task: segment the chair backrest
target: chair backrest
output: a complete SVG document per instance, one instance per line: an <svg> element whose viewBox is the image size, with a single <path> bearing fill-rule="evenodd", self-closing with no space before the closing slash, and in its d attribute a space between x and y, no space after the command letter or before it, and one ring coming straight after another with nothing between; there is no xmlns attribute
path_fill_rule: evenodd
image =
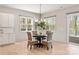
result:
<svg viewBox="0 0 79 59"><path fill-rule="evenodd" d="M32 37L31 32L27 32L28 40L32 41Z"/></svg>
<svg viewBox="0 0 79 59"><path fill-rule="evenodd" d="M47 36L47 41L53 40L52 39L53 32L49 31L46 32Z"/></svg>
<svg viewBox="0 0 79 59"><path fill-rule="evenodd" d="M37 35L37 31L32 31L32 35Z"/></svg>

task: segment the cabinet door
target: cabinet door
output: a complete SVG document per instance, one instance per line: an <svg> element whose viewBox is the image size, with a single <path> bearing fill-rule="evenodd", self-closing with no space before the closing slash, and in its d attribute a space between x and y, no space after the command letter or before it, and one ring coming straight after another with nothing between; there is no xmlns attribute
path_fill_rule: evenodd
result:
<svg viewBox="0 0 79 59"><path fill-rule="evenodd" d="M8 34L2 34L2 36L0 38L0 45L4 44L8 44Z"/></svg>
<svg viewBox="0 0 79 59"><path fill-rule="evenodd" d="M2 33L1 35L0 33L0 45L4 44L3 43Z"/></svg>
<svg viewBox="0 0 79 59"><path fill-rule="evenodd" d="M8 22L9 20L8 25L8 26L13 28L15 23L14 21L15 19L14 20L14 15L10 14L8 15L9 17Z"/></svg>
<svg viewBox="0 0 79 59"><path fill-rule="evenodd" d="M9 34L9 37L8 42L10 43L14 43L15 41L15 34Z"/></svg>
<svg viewBox="0 0 79 59"><path fill-rule="evenodd" d="M13 33L14 33L14 29L12 28L7 28L3 29L3 32L8 34Z"/></svg>
<svg viewBox="0 0 79 59"><path fill-rule="evenodd" d="M6 14L2 13L4 14L0 13L1 17L0 16L1 21L0 19L1 23L1 27L8 27L8 25L9 19L8 14Z"/></svg>
<svg viewBox="0 0 79 59"><path fill-rule="evenodd" d="M2 34L0 37L0 45L13 43L15 42L15 34Z"/></svg>
<svg viewBox="0 0 79 59"><path fill-rule="evenodd" d="M0 13L0 25L3 27L14 27L14 15L10 14L2 13Z"/></svg>

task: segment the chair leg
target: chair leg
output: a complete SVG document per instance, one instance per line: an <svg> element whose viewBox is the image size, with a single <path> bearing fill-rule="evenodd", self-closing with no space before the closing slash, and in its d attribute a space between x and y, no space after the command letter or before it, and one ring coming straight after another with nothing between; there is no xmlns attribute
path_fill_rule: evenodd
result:
<svg viewBox="0 0 79 59"><path fill-rule="evenodd" d="M49 47L47 45L47 50L49 50Z"/></svg>
<svg viewBox="0 0 79 59"><path fill-rule="evenodd" d="M30 45L30 51L32 49L32 45Z"/></svg>
<svg viewBox="0 0 79 59"><path fill-rule="evenodd" d="M51 47L52 48L53 48L52 44Z"/></svg>
<svg viewBox="0 0 79 59"><path fill-rule="evenodd" d="M29 44L27 44L27 47L29 47Z"/></svg>

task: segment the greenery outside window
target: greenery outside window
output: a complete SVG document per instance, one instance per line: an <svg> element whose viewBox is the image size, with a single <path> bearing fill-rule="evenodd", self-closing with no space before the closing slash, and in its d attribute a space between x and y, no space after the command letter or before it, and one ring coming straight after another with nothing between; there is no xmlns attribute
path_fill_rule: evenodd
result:
<svg viewBox="0 0 79 59"><path fill-rule="evenodd" d="M54 31L56 22L56 16L52 16L50 17L46 17L45 20L46 18L47 30L49 30Z"/></svg>
<svg viewBox="0 0 79 59"><path fill-rule="evenodd" d="M77 14L74 14L70 15L70 20L69 29L69 33L71 37L72 35L75 36L79 36L79 15Z"/></svg>

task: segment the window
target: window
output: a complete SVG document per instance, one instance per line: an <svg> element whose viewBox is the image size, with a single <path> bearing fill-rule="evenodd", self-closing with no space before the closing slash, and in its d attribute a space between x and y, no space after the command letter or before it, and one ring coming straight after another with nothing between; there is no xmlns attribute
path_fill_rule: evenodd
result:
<svg viewBox="0 0 79 59"><path fill-rule="evenodd" d="M23 31L29 31L33 30L34 26L33 28L34 22L32 17L20 16L20 30Z"/></svg>
<svg viewBox="0 0 79 59"><path fill-rule="evenodd" d="M48 28L46 29L53 31L54 31L55 27L56 20L56 16L52 16L50 17L45 17L45 19L48 25Z"/></svg>
<svg viewBox="0 0 79 59"><path fill-rule="evenodd" d="M72 36L73 35L74 36L78 36L79 34L79 13L74 13L76 14L69 14L68 16L68 20L70 20L69 27L69 35Z"/></svg>

